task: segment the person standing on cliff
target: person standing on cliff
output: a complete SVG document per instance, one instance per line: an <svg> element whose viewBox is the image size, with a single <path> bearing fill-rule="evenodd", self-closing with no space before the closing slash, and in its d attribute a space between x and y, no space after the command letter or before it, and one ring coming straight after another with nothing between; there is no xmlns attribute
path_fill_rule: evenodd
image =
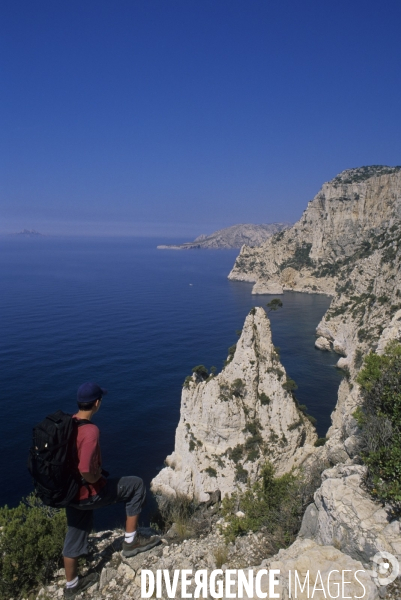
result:
<svg viewBox="0 0 401 600"><path fill-rule="evenodd" d="M139 515L146 496L145 485L140 477L131 476L116 478L106 478L102 466L98 427L91 422L92 417L99 411L103 397L107 394L107 390L92 382L86 382L79 387L77 396L78 412L72 417L82 424L77 427L76 445L79 471L82 478L82 484L74 501L66 507L67 531L63 551L64 564L67 582L63 597L71 599L98 581L98 573L92 573L78 578L78 557L88 554L88 537L93 525L93 510L120 502L125 502L126 523L122 554L126 557L134 556L138 553L146 551L157 545L161 540L156 536L146 538L137 533Z"/></svg>

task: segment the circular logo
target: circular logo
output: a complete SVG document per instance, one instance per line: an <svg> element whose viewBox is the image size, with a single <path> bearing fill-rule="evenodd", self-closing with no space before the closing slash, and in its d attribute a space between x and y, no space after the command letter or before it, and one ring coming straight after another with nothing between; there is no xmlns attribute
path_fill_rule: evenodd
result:
<svg viewBox="0 0 401 600"><path fill-rule="evenodd" d="M385 586L393 582L398 576L400 569L399 561L390 553L381 550L380 552L376 553L372 560L373 564L373 576L377 581L380 586Z"/></svg>

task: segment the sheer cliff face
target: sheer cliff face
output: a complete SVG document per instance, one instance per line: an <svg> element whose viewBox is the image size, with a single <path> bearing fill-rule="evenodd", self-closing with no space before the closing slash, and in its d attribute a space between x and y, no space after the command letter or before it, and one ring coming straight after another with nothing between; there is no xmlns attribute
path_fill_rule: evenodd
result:
<svg viewBox="0 0 401 600"><path fill-rule="evenodd" d="M270 324L263 308L255 308L247 317L232 360L220 374L205 381L200 381L194 376L182 394L180 422L177 428L174 451L166 460L167 467L162 470L152 482L152 491L173 496L178 492L201 501L209 499L208 492L219 489L223 496L244 485L249 477L251 481L255 480L261 465L268 459L274 463L278 473L287 472L292 466L301 464L313 450L313 444L317 437L313 426L299 410L291 394L283 387L287 380L286 374L272 343Z"/></svg>
<svg viewBox="0 0 401 600"><path fill-rule="evenodd" d="M261 247L252 249L244 247L230 275L230 279L245 279L255 281L254 293L264 292L279 293L286 289L307 292L326 292L334 296L329 309L317 327L317 348L336 352L339 356L337 366L345 370L347 377L340 385L336 408L332 415L332 425L327 434L329 439L326 445L316 451L334 464L348 460L358 454L358 428L352 415L360 402L358 386L355 382L355 377L362 364L364 355L371 350L382 352L387 342L393 339L401 340L401 168L369 167L345 171L324 186L307 208L299 222L289 230L275 236Z"/></svg>
<svg viewBox="0 0 401 600"><path fill-rule="evenodd" d="M366 167L345 171L331 181L324 184L321 190L309 204L300 220L291 228L274 236L257 249L244 246L229 276L230 279L249 281L255 282L253 293L281 293L286 289L291 290L334 294L335 286L343 263L349 261L353 255L365 251L370 236L379 230L390 227L401 218L401 167Z"/></svg>

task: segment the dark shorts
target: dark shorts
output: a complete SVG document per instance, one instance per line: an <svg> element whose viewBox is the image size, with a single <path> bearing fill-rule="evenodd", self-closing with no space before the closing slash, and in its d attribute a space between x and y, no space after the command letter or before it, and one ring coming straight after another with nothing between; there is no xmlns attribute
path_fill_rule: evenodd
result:
<svg viewBox="0 0 401 600"><path fill-rule="evenodd" d="M135 516L139 514L146 497L146 490L143 481L139 477L131 476L119 478L108 478L105 486L101 489L97 495L89 499L66 507L67 525L67 532L64 544L63 553L64 557L75 558L88 553L88 537L93 527L93 510L121 502L125 502L126 516Z"/></svg>

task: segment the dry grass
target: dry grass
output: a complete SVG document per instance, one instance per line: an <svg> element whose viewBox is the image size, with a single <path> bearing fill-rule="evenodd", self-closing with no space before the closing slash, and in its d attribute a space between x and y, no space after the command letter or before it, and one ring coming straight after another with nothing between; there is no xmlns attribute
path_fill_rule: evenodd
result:
<svg viewBox="0 0 401 600"><path fill-rule="evenodd" d="M199 504L198 502L188 499L185 495L178 494L174 497L156 496L159 514L156 516L157 522L157 526L165 533L173 526L173 533L181 540L201 534L209 533L212 529L217 509L217 502L214 510L209 508L207 504Z"/></svg>
<svg viewBox="0 0 401 600"><path fill-rule="evenodd" d="M226 545L221 545L214 549L213 554L215 560L216 568L219 569L225 564L226 564L228 557L228 549Z"/></svg>

